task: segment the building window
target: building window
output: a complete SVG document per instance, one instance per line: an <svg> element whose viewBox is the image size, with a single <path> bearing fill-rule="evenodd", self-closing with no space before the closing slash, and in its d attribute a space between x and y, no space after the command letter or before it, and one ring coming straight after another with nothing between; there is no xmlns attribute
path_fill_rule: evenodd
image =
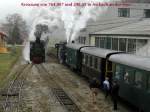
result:
<svg viewBox="0 0 150 112"><path fill-rule="evenodd" d="M128 52L133 53L136 51L136 39L128 39Z"/></svg>
<svg viewBox="0 0 150 112"><path fill-rule="evenodd" d="M78 41L80 44L80 39L81 37L79 36Z"/></svg>
<svg viewBox="0 0 150 112"><path fill-rule="evenodd" d="M119 50L122 51L126 51L126 39L124 38L120 38L119 41Z"/></svg>
<svg viewBox="0 0 150 112"><path fill-rule="evenodd" d="M106 42L106 38L104 37L100 37L100 48L105 48Z"/></svg>
<svg viewBox="0 0 150 112"><path fill-rule="evenodd" d="M98 47L99 47L99 37L95 37L95 46Z"/></svg>
<svg viewBox="0 0 150 112"><path fill-rule="evenodd" d="M106 47L107 49L111 49L111 37L106 37Z"/></svg>
<svg viewBox="0 0 150 112"><path fill-rule="evenodd" d="M144 12L145 18L150 18L150 9L145 9Z"/></svg>
<svg viewBox="0 0 150 112"><path fill-rule="evenodd" d="M118 50L118 38L112 38L112 50Z"/></svg>
<svg viewBox="0 0 150 112"><path fill-rule="evenodd" d="M86 38L87 37L84 37L80 36L79 39L79 43L81 44L85 44Z"/></svg>
<svg viewBox="0 0 150 112"><path fill-rule="evenodd" d="M118 16L121 17L130 17L130 9L128 8L118 8Z"/></svg>

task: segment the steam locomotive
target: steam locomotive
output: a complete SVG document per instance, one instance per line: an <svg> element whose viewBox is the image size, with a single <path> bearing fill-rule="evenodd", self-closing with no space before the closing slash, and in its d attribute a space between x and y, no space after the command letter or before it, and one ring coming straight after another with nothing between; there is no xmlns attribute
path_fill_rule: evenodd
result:
<svg viewBox="0 0 150 112"><path fill-rule="evenodd" d="M139 56L134 55L107 49L97 48L92 46L88 46L79 44L67 44L66 47L65 58L61 58L61 60L64 59L63 61L71 68L77 71L83 76L84 76L89 80L91 80L94 76L98 79L101 90L103 87L103 82L106 76L109 77L109 80L111 84L113 80L117 80L119 82L120 86L119 96L126 101L138 108L144 112L150 112L150 105L149 107L150 101L150 58Z"/></svg>
<svg viewBox="0 0 150 112"><path fill-rule="evenodd" d="M30 44L30 58L31 62L35 64L39 64L45 62L45 53L46 43L43 39L42 41L41 38L42 33L48 31L48 26L46 25L38 24L37 26L36 24L36 29L34 34L36 38L35 41L31 41Z"/></svg>

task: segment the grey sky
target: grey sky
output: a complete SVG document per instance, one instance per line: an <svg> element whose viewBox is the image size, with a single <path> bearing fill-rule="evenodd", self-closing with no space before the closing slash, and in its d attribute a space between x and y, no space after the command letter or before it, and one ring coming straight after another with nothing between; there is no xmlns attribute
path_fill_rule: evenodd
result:
<svg viewBox="0 0 150 112"><path fill-rule="evenodd" d="M28 13L29 14L31 9L33 8L31 7L22 7L21 4L23 2L28 3L28 2L32 3L40 1L38 0L1 0L0 3L0 15L1 15L0 19L0 23L4 21L6 16L6 15L15 13L19 13L22 14L25 19L29 18L28 17Z"/></svg>

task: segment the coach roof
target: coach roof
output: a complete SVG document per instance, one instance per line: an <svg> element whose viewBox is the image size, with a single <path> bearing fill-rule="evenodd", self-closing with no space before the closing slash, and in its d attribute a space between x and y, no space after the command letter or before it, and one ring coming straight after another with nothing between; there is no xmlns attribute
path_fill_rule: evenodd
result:
<svg viewBox="0 0 150 112"><path fill-rule="evenodd" d="M84 47L86 48L82 48L81 51L81 52L89 54L95 56L103 58L106 58L107 55L111 53L117 52L117 51L100 48L92 47Z"/></svg>
<svg viewBox="0 0 150 112"><path fill-rule="evenodd" d="M77 50L84 46L87 46L83 44L79 44L71 43L69 44L67 44L68 49L69 48L72 48Z"/></svg>
<svg viewBox="0 0 150 112"><path fill-rule="evenodd" d="M110 56L109 60L113 62L114 62L125 65L133 67L144 70L149 71L150 71L150 58L148 57L144 57L131 54L117 54Z"/></svg>

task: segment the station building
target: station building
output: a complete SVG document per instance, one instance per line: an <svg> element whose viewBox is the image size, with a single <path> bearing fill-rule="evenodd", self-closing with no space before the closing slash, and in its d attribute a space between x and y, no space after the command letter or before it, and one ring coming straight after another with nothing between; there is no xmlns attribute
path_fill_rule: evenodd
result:
<svg viewBox="0 0 150 112"><path fill-rule="evenodd" d="M8 53L8 51L6 47L6 38L7 38L6 34L5 34L2 32L0 32L0 53Z"/></svg>
<svg viewBox="0 0 150 112"><path fill-rule="evenodd" d="M150 50L149 52L150 42L150 3L142 3L137 0L137 3L130 3L130 5L126 7L108 7L107 11L102 14L99 19L95 21L89 20L87 24L87 27L81 30L78 39L76 40L78 43L90 45L94 45L97 47L115 50L128 52L129 53L133 53L137 55L148 56L150 56Z"/></svg>

